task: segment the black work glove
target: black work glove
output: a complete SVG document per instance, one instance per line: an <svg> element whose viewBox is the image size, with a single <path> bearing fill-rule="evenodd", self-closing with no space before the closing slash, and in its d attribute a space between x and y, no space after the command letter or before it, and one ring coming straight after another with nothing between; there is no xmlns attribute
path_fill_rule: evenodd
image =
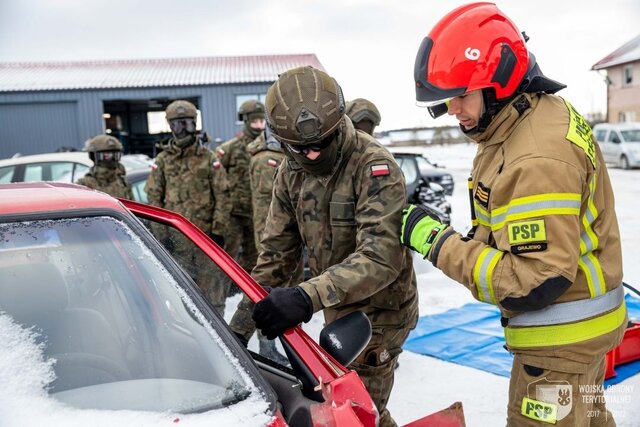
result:
<svg viewBox="0 0 640 427"><path fill-rule="evenodd" d="M223 236L219 234L209 233L209 237L221 248L224 248L225 242L224 236Z"/></svg>
<svg viewBox="0 0 640 427"><path fill-rule="evenodd" d="M253 320L256 322L256 327L270 340L274 339L288 329L297 325L302 322L308 322L311 318L313 314L313 305L311 299L304 290L299 287L281 288L267 289L269 295L255 305L252 315Z"/></svg>

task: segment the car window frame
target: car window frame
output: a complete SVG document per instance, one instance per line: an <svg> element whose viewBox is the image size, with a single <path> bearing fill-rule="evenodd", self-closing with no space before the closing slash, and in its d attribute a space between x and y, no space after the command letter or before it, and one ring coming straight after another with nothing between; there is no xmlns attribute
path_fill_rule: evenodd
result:
<svg viewBox="0 0 640 427"><path fill-rule="evenodd" d="M0 223L57 220L108 216L125 223L158 259L195 306L209 319L214 317L219 324L212 325L226 346L237 359L241 366L248 374L270 405L270 413L275 414L277 407L278 397L272 387L259 371L251 356L245 348L241 346L226 323L205 300L204 296L197 290L197 286L191 278L155 238L148 229L133 212L123 212L106 208L90 208L59 211L32 212L17 214L0 215Z"/></svg>

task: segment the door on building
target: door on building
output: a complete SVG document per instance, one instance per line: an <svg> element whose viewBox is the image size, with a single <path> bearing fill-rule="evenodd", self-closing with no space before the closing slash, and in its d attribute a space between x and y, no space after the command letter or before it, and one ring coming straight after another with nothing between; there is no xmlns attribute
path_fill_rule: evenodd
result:
<svg viewBox="0 0 640 427"><path fill-rule="evenodd" d="M103 102L104 119L106 132L118 138L123 143L125 154L145 154L155 158L158 152L158 145L170 138L171 134L165 119L165 110L167 106L174 99L164 98L157 98L153 99L131 100L111 100ZM198 109L199 103L199 98L181 98L193 103ZM197 129L201 129L201 114L198 114Z"/></svg>

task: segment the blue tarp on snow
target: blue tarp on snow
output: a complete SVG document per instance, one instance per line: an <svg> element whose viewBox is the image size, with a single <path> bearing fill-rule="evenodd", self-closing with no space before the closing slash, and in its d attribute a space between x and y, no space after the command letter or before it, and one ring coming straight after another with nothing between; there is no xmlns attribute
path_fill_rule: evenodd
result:
<svg viewBox="0 0 640 427"><path fill-rule="evenodd" d="M462 365L484 370L502 376L509 377L511 368L512 356L503 348L504 342L503 330L500 324L500 315L498 309L492 305L480 303L470 303L458 308L434 315L420 317L415 329L409 336L403 349L417 353L431 356ZM616 384L633 375L640 372L640 360L616 368L617 376L606 381L607 385ZM640 319L640 298L634 298L627 294L625 297L630 319Z"/></svg>

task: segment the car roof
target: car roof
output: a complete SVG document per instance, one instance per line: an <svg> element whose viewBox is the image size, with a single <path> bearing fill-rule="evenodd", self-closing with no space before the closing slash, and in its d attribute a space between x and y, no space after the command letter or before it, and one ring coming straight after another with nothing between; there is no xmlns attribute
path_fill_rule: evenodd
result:
<svg viewBox="0 0 640 427"><path fill-rule="evenodd" d="M640 129L640 122L622 122L620 123L600 123L594 126L594 130L601 129L606 129L627 130Z"/></svg>
<svg viewBox="0 0 640 427"><path fill-rule="evenodd" d="M0 160L0 166L7 166L31 163L61 161L65 161L79 163L86 165L90 167L93 166L93 162L89 158L87 152L62 152L58 153L51 153L31 155L21 156L13 158Z"/></svg>
<svg viewBox="0 0 640 427"><path fill-rule="evenodd" d="M123 212L127 211L118 200L104 193L74 184L55 182L34 182L26 183L0 184L0 215L6 215L53 211L70 211L82 209L109 209Z"/></svg>
<svg viewBox="0 0 640 427"><path fill-rule="evenodd" d="M418 147L414 146L410 147L402 146L399 146L395 147L386 147L392 154L411 155L416 155L423 156L425 148L423 147Z"/></svg>

